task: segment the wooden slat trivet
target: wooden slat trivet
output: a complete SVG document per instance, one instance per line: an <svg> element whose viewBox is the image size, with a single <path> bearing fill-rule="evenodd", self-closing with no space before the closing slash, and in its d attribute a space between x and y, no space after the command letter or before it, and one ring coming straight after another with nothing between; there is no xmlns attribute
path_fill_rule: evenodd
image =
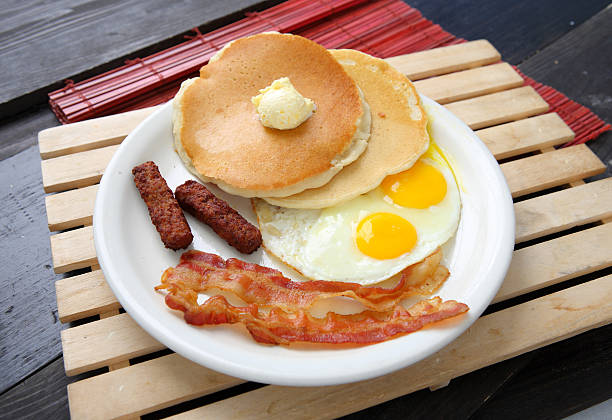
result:
<svg viewBox="0 0 612 420"><path fill-rule="evenodd" d="M585 184L582 179L603 171L606 167L585 145L556 150L552 147L573 139L573 133L556 114L541 114L549 108L531 87L522 87L522 79L507 63L499 63L500 55L487 41L482 40L387 59L391 63L413 79L421 92L441 102L473 128L498 159L515 159L500 164L514 197L537 193L541 194L515 203L517 243L535 239L532 245L515 251L507 278L494 301L501 301L612 266L612 223L605 223L612 218L612 178ZM125 314L119 314L119 306L97 265L91 224L97 183L114 152L125 136L156 108L151 108L44 130L39 135L44 187L47 192L46 203L50 232L76 228L51 235L54 270L59 273L89 267L93 271L57 280L58 312L63 323L97 315L101 318L62 331L62 341L67 374L71 375L109 366L109 372L70 384L68 389L71 415L76 418L109 418L141 415L244 382L197 365L173 353L130 366L130 359L164 349ZM436 386L460 375L612 321L610 301L612 278L607 276L481 317L468 331L448 347L420 363L378 379L343 386L302 389L269 386L182 414L186 418L243 416L281 419L294 414L310 418L329 418L357 411L419 389ZM568 235L567 228L596 223L586 229ZM563 187L560 191L545 193L551 187ZM543 238L553 232L561 237Z"/></svg>

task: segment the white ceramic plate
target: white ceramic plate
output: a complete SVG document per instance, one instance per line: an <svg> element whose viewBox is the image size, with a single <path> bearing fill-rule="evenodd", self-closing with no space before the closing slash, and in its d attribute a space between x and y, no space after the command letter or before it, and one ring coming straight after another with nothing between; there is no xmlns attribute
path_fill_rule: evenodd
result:
<svg viewBox="0 0 612 420"><path fill-rule="evenodd" d="M121 304L132 318L153 337L184 357L222 373L257 382L297 386L331 385L367 379L391 372L419 361L441 349L467 329L481 314L498 291L509 265L514 243L514 217L512 199L499 166L488 150L467 126L441 106L426 97L422 100L429 115L434 139L445 151L458 178L462 201L462 215L457 234L444 249L446 264L452 274L437 294L444 299L453 299L467 304L471 308L467 314L426 329L378 344L361 347L336 349L332 347L298 346L271 346L258 344L239 328L232 326L198 327L185 324L181 312L167 309L162 294L154 291L164 269L177 264L181 253L165 249L134 184L131 169L135 166L149 160L155 161L171 189L194 177L185 168L172 147L171 103L165 104L135 129L123 142L109 164L101 181L94 210L94 235L98 260L109 284ZM295 278L289 270L267 256L261 249L252 255L246 256L231 248L208 227L187 215L194 237L192 248L215 253L225 258L233 257L277 268ZM256 221L248 199L231 196L212 186L211 190L229 203L251 222Z"/></svg>

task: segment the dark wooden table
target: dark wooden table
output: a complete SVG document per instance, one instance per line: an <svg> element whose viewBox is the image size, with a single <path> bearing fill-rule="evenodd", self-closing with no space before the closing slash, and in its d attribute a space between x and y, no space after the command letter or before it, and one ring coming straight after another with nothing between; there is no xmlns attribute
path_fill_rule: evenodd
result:
<svg viewBox="0 0 612 420"><path fill-rule="evenodd" d="M52 269L37 142L37 131L59 124L46 104L46 94L60 86L65 79L81 80L122 63L125 59L143 56L178 43L191 27L199 26L203 33L239 18L246 9L257 10L279 3L238 0L207 2L171 2L163 0L57 1L7 0L0 17L0 240L0 418L68 418L66 385L78 378L67 378L64 374L54 284L59 277ZM415 0L408 3L453 34L468 39L488 38L505 59L536 80L550 85L590 108L609 123L612 119L612 9L605 0L575 1L542 0L538 1ZM612 398L612 326L606 326L455 379L448 386L435 392L421 391L348 416L355 418L561 418ZM608 132L588 145L609 167L599 178L610 176L612 157L612 133ZM596 278L609 273L610 268L591 275ZM519 298L525 300L540 296L538 292ZM587 277L570 281L571 285L586 281ZM159 411L153 417L168 415Z"/></svg>

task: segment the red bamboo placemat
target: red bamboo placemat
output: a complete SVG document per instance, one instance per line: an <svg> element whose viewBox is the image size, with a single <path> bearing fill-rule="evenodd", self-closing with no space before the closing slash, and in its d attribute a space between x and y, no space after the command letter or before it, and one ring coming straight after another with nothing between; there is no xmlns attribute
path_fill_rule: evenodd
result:
<svg viewBox="0 0 612 420"><path fill-rule="evenodd" d="M110 114L152 106L165 102L174 96L182 80L197 73L198 69L207 62L212 55L230 40L265 31L292 32L309 38L329 48L352 48L383 58L464 42L423 17L419 11L398 0L381 0L367 2L363 0L342 0L332 1L290 0L261 12L247 13L244 19L206 34L201 34L196 28L187 41L147 57L127 61L125 65L92 78L76 83L68 80L65 87L49 94L51 108L62 123L70 123ZM571 100L561 93L524 75L519 71L526 84L531 86L550 104L550 112L557 112L576 134L572 144L581 144L612 128L587 108Z"/></svg>

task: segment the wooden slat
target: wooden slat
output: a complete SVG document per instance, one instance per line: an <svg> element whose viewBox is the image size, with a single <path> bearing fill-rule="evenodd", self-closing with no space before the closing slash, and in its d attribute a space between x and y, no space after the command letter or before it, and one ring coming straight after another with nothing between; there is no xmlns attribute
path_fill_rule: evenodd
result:
<svg viewBox="0 0 612 420"><path fill-rule="evenodd" d="M95 199L98 189L98 185L94 185L86 187L46 196L45 200L48 222L49 231L57 231L80 226L88 225L92 225L93 214Z"/></svg>
<svg viewBox="0 0 612 420"><path fill-rule="evenodd" d="M501 58L499 53L487 40L479 40L461 44L438 48L420 52L385 59L393 66L406 75L412 80L416 80L476 67L498 62Z"/></svg>
<svg viewBox="0 0 612 420"><path fill-rule="evenodd" d="M452 112L474 130L521 119L539 114L548 110L549 106L537 93L530 85L522 87L447 104L446 108Z"/></svg>
<svg viewBox="0 0 612 420"><path fill-rule="evenodd" d="M532 156L500 165L504 174L513 197L517 197L534 192L565 184L569 182L592 176L605 171L605 166L601 161L585 144L581 144L547 153Z"/></svg>
<svg viewBox="0 0 612 420"><path fill-rule="evenodd" d="M574 134L561 118L555 113L549 113L476 131L477 136L482 140L497 159L502 159L514 156L548 147L559 145L567 142L573 140Z"/></svg>
<svg viewBox="0 0 612 420"><path fill-rule="evenodd" d="M119 309L120 305L107 283L101 270L96 270L91 272L68 278L61 279L55 282L59 320L63 323L95 315L99 315L109 311Z"/></svg>
<svg viewBox="0 0 612 420"><path fill-rule="evenodd" d="M56 273L64 273L73 270L88 267L97 264L97 260L93 238L93 227L90 226L54 235L50 237L53 266Z"/></svg>
<svg viewBox="0 0 612 420"><path fill-rule="evenodd" d="M553 343L612 322L612 276L608 276L549 295L482 317L465 333L441 351L414 365L383 377L346 385L304 388L296 387L268 386L208 405L173 417L181 420L206 418L223 419L247 418L254 419L311 419L331 419L355 412L465 374L515 356Z"/></svg>
<svg viewBox="0 0 612 420"><path fill-rule="evenodd" d="M561 231L576 226L612 217L612 177L601 180L526 200L515 204L516 227L515 240L518 243Z"/></svg>
<svg viewBox="0 0 612 420"><path fill-rule="evenodd" d="M130 361L128 360L124 360L108 365L109 372L110 371L112 371L124 368L130 366ZM117 309L111 309L111 310L101 313L99 316L100 319L105 319L114 316L119 315L119 310Z"/></svg>
<svg viewBox="0 0 612 420"><path fill-rule="evenodd" d="M499 63L491 65L449 74L442 76L422 80L415 82L415 86L419 92L441 104L457 101L521 86L525 83L522 77L507 63Z"/></svg>
<svg viewBox="0 0 612 420"><path fill-rule="evenodd" d="M126 314L121 314L71 328L62 330L61 334L64 362L67 376L72 376L84 372L120 362L156 351L161 350L165 347L153 338L142 329Z"/></svg>
<svg viewBox="0 0 612 420"><path fill-rule="evenodd" d="M71 417L75 419L83 418L94 419L108 419L128 415L136 416L167 407L243 383L243 380L224 375L196 364L176 354L172 354L134 365L128 368L103 374L68 385L68 395ZM95 404L96 410L91 412L92 403Z"/></svg>
<svg viewBox="0 0 612 420"><path fill-rule="evenodd" d="M55 192L92 185L99 182L105 169L113 155L119 146L116 145L77 153L41 161L43 185L45 192Z"/></svg>
<svg viewBox="0 0 612 420"><path fill-rule="evenodd" d="M588 253L584 243L599 243L612 233L612 224L607 224L575 234L571 237L581 240L570 240L563 237L517 251L518 260L512 264L503 286L503 295L496 296L497 301L519 294L524 290L532 290L570 279L595 270L609 266L612 262L612 244L608 242L600 246L600 251ZM151 338L126 314L113 317L115 322L110 326L104 324L107 320L91 322L78 327L80 332L71 336L71 341L63 343L64 357L69 358L71 371L78 373L131 358L134 353L146 354L151 345ZM104 342L94 342L95 348L90 341L92 336L104 336ZM85 357L87 349L96 348L96 356ZM103 332L114 333L106 337ZM74 358L73 354L84 356ZM525 273L535 273L527 277ZM69 328L64 333L74 330ZM130 337L127 342L124 337Z"/></svg>
<svg viewBox="0 0 612 420"><path fill-rule="evenodd" d="M47 129L40 132L38 136L41 159L47 159L73 153L119 144L129 133L158 107L147 108L75 123Z"/></svg>
<svg viewBox="0 0 612 420"><path fill-rule="evenodd" d="M493 302L497 302L517 296L612 266L612 224L608 223L515 251L508 274Z"/></svg>

